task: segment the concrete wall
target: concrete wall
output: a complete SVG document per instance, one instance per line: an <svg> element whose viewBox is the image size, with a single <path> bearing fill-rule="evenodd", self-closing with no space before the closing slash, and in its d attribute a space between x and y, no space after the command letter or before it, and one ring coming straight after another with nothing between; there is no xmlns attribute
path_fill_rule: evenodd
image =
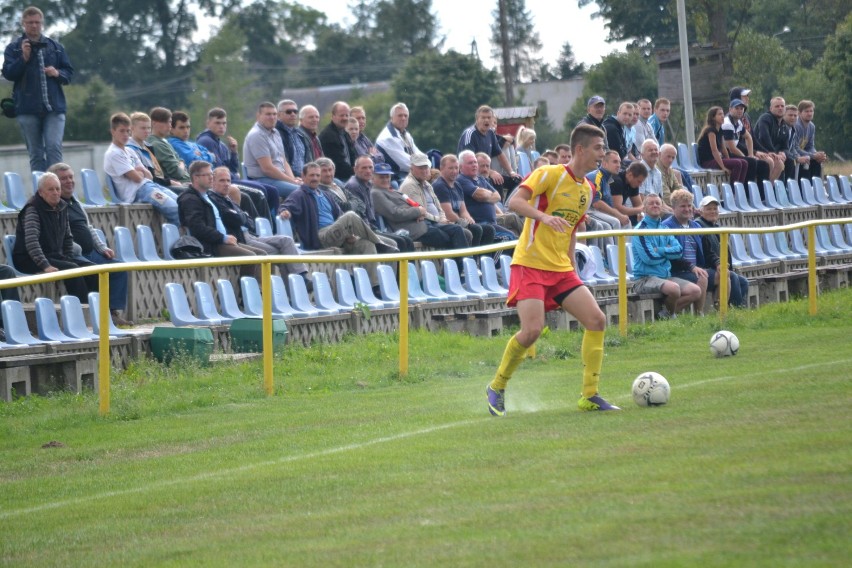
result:
<svg viewBox="0 0 852 568"><path fill-rule="evenodd" d="M63 160L73 167L76 172L83 168L95 170L103 180L103 155L110 144L102 143L66 142L63 149ZM28 154L25 145L0 146L0 172L10 171L19 173L24 180L24 186L27 191L31 190L30 182L31 176Z"/></svg>

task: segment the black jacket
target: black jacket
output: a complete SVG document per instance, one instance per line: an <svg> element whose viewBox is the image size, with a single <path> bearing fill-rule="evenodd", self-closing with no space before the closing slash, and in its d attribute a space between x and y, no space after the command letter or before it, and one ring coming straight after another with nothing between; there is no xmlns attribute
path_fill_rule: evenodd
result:
<svg viewBox="0 0 852 568"><path fill-rule="evenodd" d="M209 191L208 196L212 203L216 206L228 234L233 236L241 243L246 243L243 229L244 227L252 233L254 232L254 222L245 211L244 211L228 197L220 195L214 191Z"/></svg>
<svg viewBox="0 0 852 568"><path fill-rule="evenodd" d="M319 139L325 156L333 161L336 169L335 173L335 177L342 180L348 180L354 173L354 162L358 155L351 138L345 130L338 129L333 123L329 123L319 134Z"/></svg>
<svg viewBox="0 0 852 568"><path fill-rule="evenodd" d="M72 256L73 239L68 218L67 204L61 198L56 208L49 206L37 192L26 204L19 214L16 230L16 239L13 251L13 258L17 264L24 258L28 257L42 271L50 265L48 258L68 258Z"/></svg>
<svg viewBox="0 0 852 568"><path fill-rule="evenodd" d="M177 198L180 222L182 226L186 227L190 234L201 242L206 254L213 254L213 247L224 242L224 235L217 229L215 214L211 206L196 189L191 186Z"/></svg>
<svg viewBox="0 0 852 568"><path fill-rule="evenodd" d="M609 149L617 151L622 159L626 158L629 150L624 135L624 128L613 114L603 121L603 125L606 135L606 139Z"/></svg>

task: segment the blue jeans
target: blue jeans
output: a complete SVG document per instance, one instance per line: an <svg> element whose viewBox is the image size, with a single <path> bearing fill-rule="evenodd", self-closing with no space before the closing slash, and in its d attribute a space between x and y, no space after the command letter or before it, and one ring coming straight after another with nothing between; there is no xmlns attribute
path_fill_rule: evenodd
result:
<svg viewBox="0 0 852 568"><path fill-rule="evenodd" d="M157 184L152 181L148 180L138 190L135 197L134 202L151 204L169 223L179 227L180 223L178 211L177 196L174 192ZM153 197L155 192L160 192L164 198L159 201Z"/></svg>
<svg viewBox="0 0 852 568"><path fill-rule="evenodd" d="M18 125L26 144L29 153L31 170L44 172L52 165L62 161L62 146L66 117L65 113L50 112L43 115L33 114L23 114L16 117Z"/></svg>
<svg viewBox="0 0 852 568"><path fill-rule="evenodd" d="M127 306L128 280L128 273L124 272L114 272L109 274L109 306L111 310L125 310ZM92 251L87 254L82 255L82 257L96 264L108 264L119 263L120 261L108 259L104 256L93 249Z"/></svg>
<svg viewBox="0 0 852 568"><path fill-rule="evenodd" d="M300 187L298 185L288 182L267 177L261 177L257 178L252 178L252 180L275 187L278 192L279 197L282 202L292 193Z"/></svg>
<svg viewBox="0 0 852 568"><path fill-rule="evenodd" d="M742 308L747 307L748 285L748 280L744 277L729 269L729 291L728 304L733 306ZM706 269L708 273L708 291L714 291L717 287L715 284L715 269Z"/></svg>

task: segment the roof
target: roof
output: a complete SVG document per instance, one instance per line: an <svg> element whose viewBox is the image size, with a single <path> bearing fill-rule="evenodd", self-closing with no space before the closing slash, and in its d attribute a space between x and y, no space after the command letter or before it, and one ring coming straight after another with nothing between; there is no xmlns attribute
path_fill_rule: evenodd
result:
<svg viewBox="0 0 852 568"><path fill-rule="evenodd" d="M495 117L499 120L511 120L529 118L535 118L537 115L537 106L520 106L516 107L512 107L494 108Z"/></svg>

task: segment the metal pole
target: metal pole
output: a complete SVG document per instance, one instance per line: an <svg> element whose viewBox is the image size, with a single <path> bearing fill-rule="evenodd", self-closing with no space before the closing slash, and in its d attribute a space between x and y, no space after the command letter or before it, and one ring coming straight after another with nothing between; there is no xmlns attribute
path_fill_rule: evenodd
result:
<svg viewBox="0 0 852 568"><path fill-rule="evenodd" d="M400 328L399 335L399 373L401 377L407 376L409 368L409 340L408 281L409 277L408 270L408 259L399 261L400 314L399 315Z"/></svg>
<svg viewBox="0 0 852 568"><path fill-rule="evenodd" d="M692 96L687 33L685 0L677 0L678 24L678 30L683 89L685 121L686 139L689 146L695 142L695 135Z"/></svg>
<svg viewBox="0 0 852 568"><path fill-rule="evenodd" d="M817 295L818 291L816 267L816 253L815 249L816 237L816 225L810 225L807 227L808 231L808 281L809 311L810 315L817 315Z"/></svg>
<svg viewBox="0 0 852 568"><path fill-rule="evenodd" d="M627 336L627 322L628 318L627 299L626 259L626 243L624 235L618 235L618 252L619 258L618 275L619 327L620 336Z"/></svg>
<svg viewBox="0 0 852 568"><path fill-rule="evenodd" d="M723 232L720 236L720 266L719 275L720 279L719 284L719 306L720 318L724 321L728 313L729 281L728 253L729 245L729 235Z"/></svg>
<svg viewBox="0 0 852 568"><path fill-rule="evenodd" d="M263 350L264 388L267 395L272 395L274 391L273 376L273 341L272 308L271 269L271 262L265 262L261 264L262 298L263 317L262 322Z"/></svg>
<svg viewBox="0 0 852 568"><path fill-rule="evenodd" d="M109 272L100 272L98 276L99 284L99 310L97 315L99 323L99 363L98 376L99 386L98 391L100 415L107 415L110 410L110 378L111 356L109 332Z"/></svg>

